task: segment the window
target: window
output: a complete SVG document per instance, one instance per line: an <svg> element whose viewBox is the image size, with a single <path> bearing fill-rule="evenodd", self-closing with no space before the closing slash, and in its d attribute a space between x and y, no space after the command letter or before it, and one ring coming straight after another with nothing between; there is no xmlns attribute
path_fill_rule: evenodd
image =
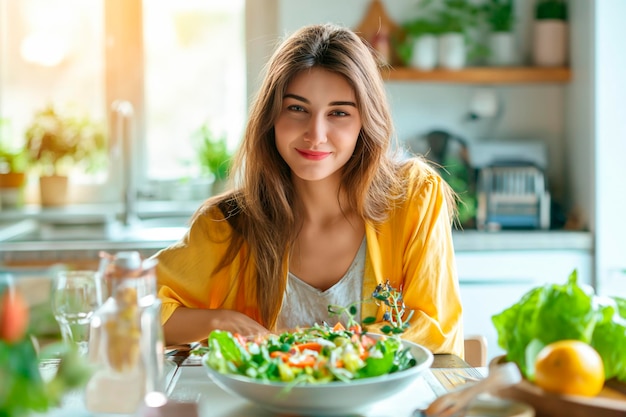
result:
<svg viewBox="0 0 626 417"><path fill-rule="evenodd" d="M246 115L245 67L243 1L222 1L189 0L172 2L144 2L145 30L144 42L146 55L146 136L149 140L149 161L148 174L150 178L171 178L198 174L194 170L194 148L180 146L180 142L185 142L206 122L218 133L225 132L232 143L237 143L241 135Z"/></svg>
<svg viewBox="0 0 626 417"><path fill-rule="evenodd" d="M82 1L58 0L54 1L38 0L26 0L20 1L0 0L0 118L2 125L0 140L7 146L15 148L21 146L24 140L24 131L31 122L35 113L51 103L78 107L95 119L102 119L106 116L104 106L104 64L102 51L103 39L103 0L86 0Z"/></svg>
<svg viewBox="0 0 626 417"><path fill-rule="evenodd" d="M218 134L226 135L232 149L238 143L243 132L246 114L244 19L244 0L178 0L174 2L124 0L0 0L0 140L17 147L23 143L25 130L36 111L51 103L61 106L71 104L93 117L107 122L111 149L108 174L97 178L85 175L71 178L71 182L91 182L91 186L100 191L79 193L74 202L119 199L120 157L111 103L117 100L129 101L133 107L133 128L130 136L134 142L133 171L139 190L156 198L170 198L157 184L198 177L200 170L195 155L194 133L205 123Z"/></svg>

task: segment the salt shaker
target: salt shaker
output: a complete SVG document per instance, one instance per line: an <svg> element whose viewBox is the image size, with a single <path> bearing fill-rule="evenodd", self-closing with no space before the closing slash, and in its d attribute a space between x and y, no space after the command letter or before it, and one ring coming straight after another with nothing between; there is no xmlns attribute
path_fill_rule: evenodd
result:
<svg viewBox="0 0 626 417"><path fill-rule="evenodd" d="M157 261L153 259L143 260L138 252L130 251L114 255L102 254L100 268L104 286L107 290L109 297L95 313L91 321L91 331L89 347L89 359L95 366L95 371L86 388L85 401L88 410L97 413L131 414L137 411L142 404L146 395L154 392L163 392L163 370L164 346L160 315L161 303L157 296L155 269Z"/></svg>

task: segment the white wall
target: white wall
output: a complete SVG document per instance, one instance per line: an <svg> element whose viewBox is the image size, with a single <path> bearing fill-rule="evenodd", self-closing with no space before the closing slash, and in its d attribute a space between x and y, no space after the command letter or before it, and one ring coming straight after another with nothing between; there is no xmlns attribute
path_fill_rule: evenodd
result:
<svg viewBox="0 0 626 417"><path fill-rule="evenodd" d="M567 86L566 101L566 131L563 152L568 161L565 176L570 197L570 201L575 202L580 211L583 223L589 225L590 231L595 231L594 216L593 174L594 170L594 84L594 0L569 0L570 42L570 64L573 74L573 81Z"/></svg>
<svg viewBox="0 0 626 417"><path fill-rule="evenodd" d="M624 110L624 98L626 94L626 50L624 44L625 35L624 16L626 16L626 0L595 0L595 56L594 65L595 75L595 170L596 210L595 215L596 237L596 275L598 282L599 291L622 295L626 298L626 183L626 114Z"/></svg>

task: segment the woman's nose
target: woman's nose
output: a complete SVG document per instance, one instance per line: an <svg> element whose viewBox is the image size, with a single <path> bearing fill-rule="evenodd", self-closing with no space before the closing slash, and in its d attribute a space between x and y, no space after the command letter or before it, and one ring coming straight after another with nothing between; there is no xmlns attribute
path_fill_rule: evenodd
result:
<svg viewBox="0 0 626 417"><path fill-rule="evenodd" d="M313 144L321 143L326 142L327 129L325 117L321 116L315 115L310 118L308 123L307 128L304 139L309 142Z"/></svg>

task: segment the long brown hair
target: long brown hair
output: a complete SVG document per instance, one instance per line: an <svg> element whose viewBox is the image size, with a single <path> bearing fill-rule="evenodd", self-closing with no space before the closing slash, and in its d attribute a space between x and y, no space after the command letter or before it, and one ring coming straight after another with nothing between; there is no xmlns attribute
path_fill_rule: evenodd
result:
<svg viewBox="0 0 626 417"><path fill-rule="evenodd" d="M393 123L380 70L381 61L377 59L375 52L357 35L350 30L331 24L305 26L284 40L271 57L259 92L251 107L248 124L233 166L232 177L237 186L234 192L209 200L208 204L217 204L235 230L225 257L217 268L227 267L240 251L244 241L249 247L249 256L253 257L258 274L256 293L263 324L270 328L274 327L286 281L286 273L283 269L283 262L287 251L296 234L297 214L294 210L295 193L289 167L280 155L275 145L274 124L280 112L284 94L289 83L296 74L314 67L324 69L342 75L354 90L362 122L362 126L354 153L343 169L341 186L351 210L368 222L382 222L395 201L403 197L402 177L397 175L399 163L392 155L390 147L393 134Z"/></svg>

